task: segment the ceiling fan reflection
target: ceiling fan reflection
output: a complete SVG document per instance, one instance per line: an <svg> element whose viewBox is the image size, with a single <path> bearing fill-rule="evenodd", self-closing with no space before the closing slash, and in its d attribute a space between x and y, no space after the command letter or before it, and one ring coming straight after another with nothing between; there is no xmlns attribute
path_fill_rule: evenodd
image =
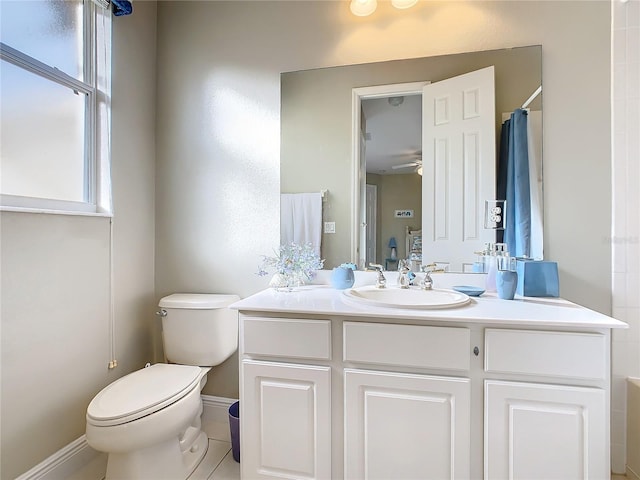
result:
<svg viewBox="0 0 640 480"><path fill-rule="evenodd" d="M420 175L422 175L422 160L420 159L416 159L416 160L402 164L392 166L391 168L395 170L397 169L412 168Z"/></svg>

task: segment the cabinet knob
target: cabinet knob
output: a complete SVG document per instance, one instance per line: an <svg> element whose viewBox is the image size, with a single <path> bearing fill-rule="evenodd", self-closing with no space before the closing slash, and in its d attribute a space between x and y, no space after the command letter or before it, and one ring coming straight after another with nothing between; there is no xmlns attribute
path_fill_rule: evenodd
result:
<svg viewBox="0 0 640 480"><path fill-rule="evenodd" d="M479 355L479 349L476 345L473 350L474 355L477 356Z"/></svg>

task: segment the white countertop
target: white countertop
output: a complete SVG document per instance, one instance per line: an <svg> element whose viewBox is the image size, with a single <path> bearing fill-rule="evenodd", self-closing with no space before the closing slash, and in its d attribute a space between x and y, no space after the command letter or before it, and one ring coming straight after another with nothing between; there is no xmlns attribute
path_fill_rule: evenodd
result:
<svg viewBox="0 0 640 480"><path fill-rule="evenodd" d="M229 307L245 313L258 312L280 312L288 314L304 314L395 319L405 319L437 321L452 321L468 323L482 323L556 327L593 328L628 328L628 324L560 298L534 297L517 297L513 300L503 300L491 293L485 293L479 297L471 297L470 303L461 307L429 310L392 308L372 306L355 302L344 295L343 291L334 289L326 285L310 285L298 288L290 292L280 292L273 289L267 289L235 303Z"/></svg>

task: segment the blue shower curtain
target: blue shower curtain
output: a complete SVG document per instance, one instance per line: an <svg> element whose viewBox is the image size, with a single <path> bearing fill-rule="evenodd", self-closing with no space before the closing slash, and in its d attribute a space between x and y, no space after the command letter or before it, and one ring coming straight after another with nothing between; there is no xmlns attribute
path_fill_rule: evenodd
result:
<svg viewBox="0 0 640 480"><path fill-rule="evenodd" d="M523 109L517 109L511 115L510 119L503 123L501 140L497 190L498 199L506 199L505 226L503 240L506 244L511 256L524 257L530 257L531 225L531 204L527 131L527 111Z"/></svg>

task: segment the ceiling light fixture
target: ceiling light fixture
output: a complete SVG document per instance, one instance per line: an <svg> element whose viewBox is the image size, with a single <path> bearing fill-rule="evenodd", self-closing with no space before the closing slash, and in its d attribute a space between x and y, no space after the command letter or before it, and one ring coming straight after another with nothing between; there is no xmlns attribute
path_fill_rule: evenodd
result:
<svg viewBox="0 0 640 480"><path fill-rule="evenodd" d="M353 14L357 16L367 16L373 14L377 7L377 0L351 0L350 5L350 9ZM417 4L418 0L391 0L392 5L397 9L403 10L412 7Z"/></svg>
<svg viewBox="0 0 640 480"><path fill-rule="evenodd" d="M388 99L388 103L392 106L396 107L400 105L404 102L404 97L402 96L398 96L394 97L389 97Z"/></svg>
<svg viewBox="0 0 640 480"><path fill-rule="evenodd" d="M377 0L351 0L350 9L353 14L357 16L367 16L371 14L376 10L377 6Z"/></svg>
<svg viewBox="0 0 640 480"><path fill-rule="evenodd" d="M405 9L409 8L413 6L417 3L418 0L391 0L392 5L396 8L399 9Z"/></svg>

